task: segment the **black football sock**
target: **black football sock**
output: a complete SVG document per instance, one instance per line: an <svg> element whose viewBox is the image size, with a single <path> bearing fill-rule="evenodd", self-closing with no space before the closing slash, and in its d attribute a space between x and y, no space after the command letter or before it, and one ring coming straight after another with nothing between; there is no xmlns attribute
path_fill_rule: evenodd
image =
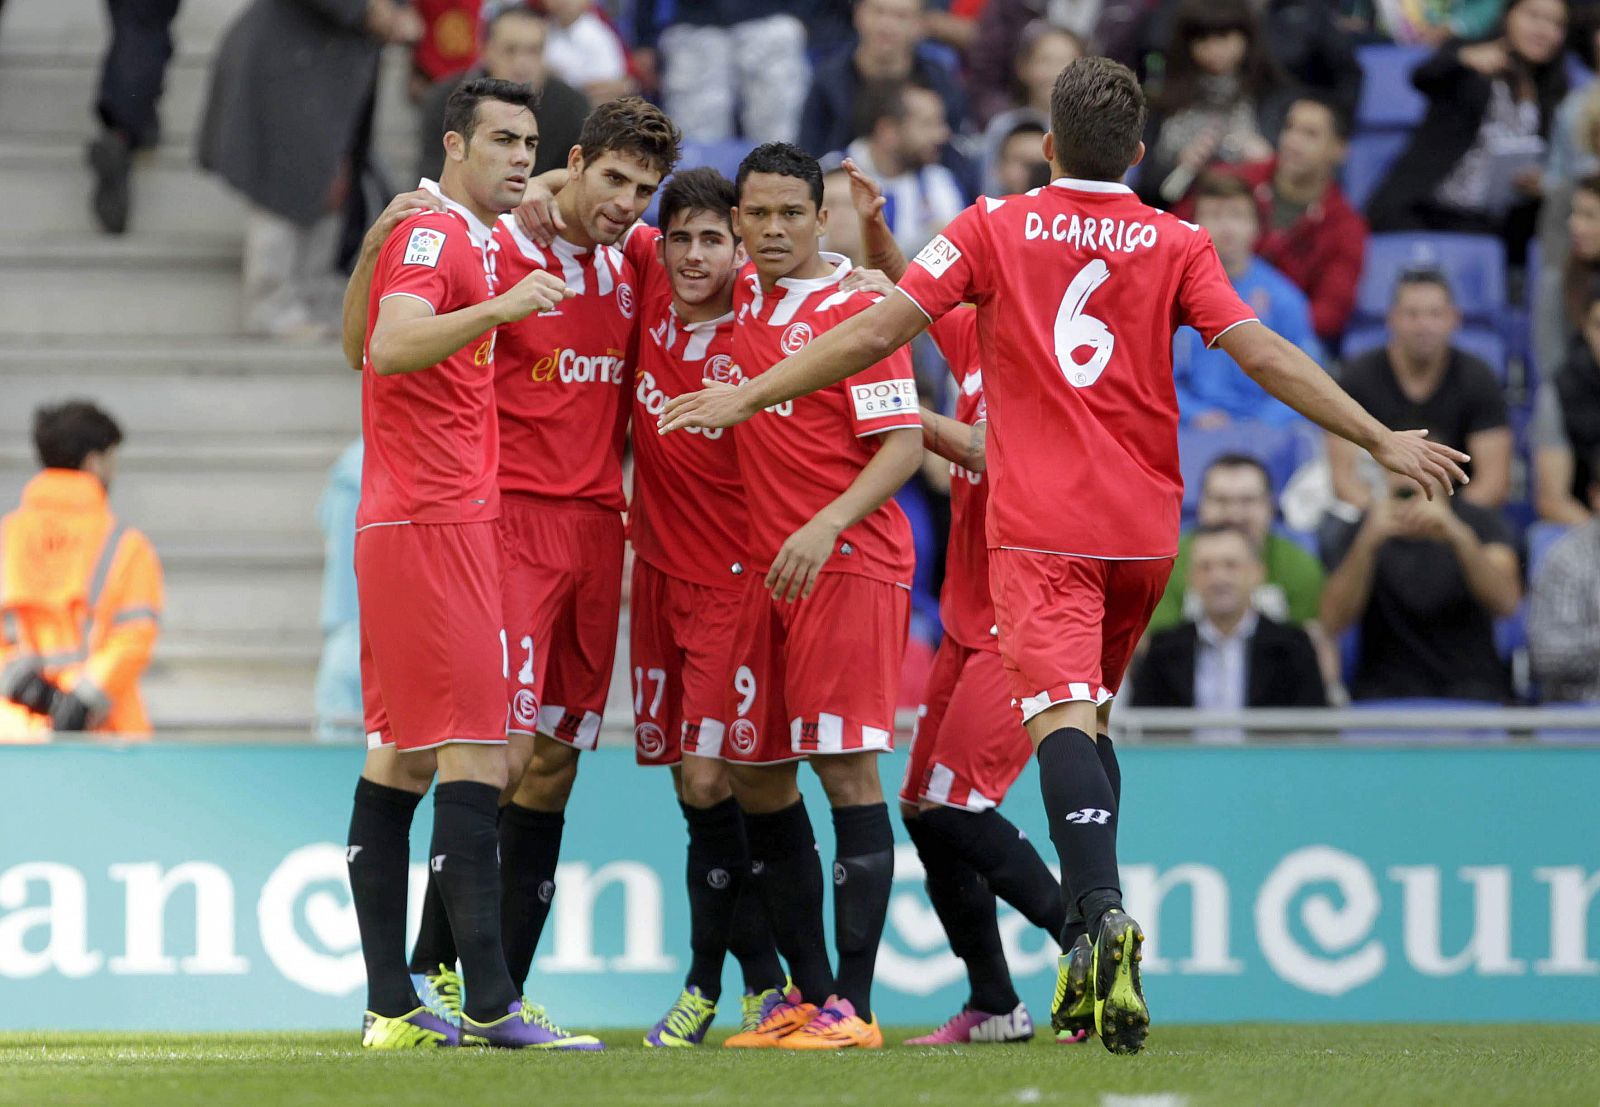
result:
<svg viewBox="0 0 1600 1107"><path fill-rule="evenodd" d="M1061 728L1044 737L1037 750L1042 794L1052 837L1060 859L1062 883L1072 889L1083 911L1090 935L1097 934L1104 911L1120 904L1120 887L1116 848L1116 802L1093 739L1081 730Z"/></svg>
<svg viewBox="0 0 1600 1107"><path fill-rule="evenodd" d="M834 979L828 956L822 918L823 898L822 874L813 830L802 799L789 807L769 814L744 813L750 848L752 881L760 894L775 943L803 1000L821 1006L834 990Z"/></svg>
<svg viewBox="0 0 1600 1107"><path fill-rule="evenodd" d="M363 776L356 786L348 837L347 867L367 975L367 1010L388 1018L403 1015L420 1005L412 985L405 960L405 937L409 875L409 832L420 795L374 783Z"/></svg>
<svg viewBox="0 0 1600 1107"><path fill-rule="evenodd" d="M1111 788L1117 814L1120 818L1121 792L1121 776L1120 767L1111 737L1103 732L1096 737L1096 751Z"/></svg>
<svg viewBox="0 0 1600 1107"><path fill-rule="evenodd" d="M887 914L894 871L894 839L886 802L836 808L832 810L836 839L836 856L833 870L834 886L835 945L839 956L834 992L851 1003L863 1019L871 1020L871 991L876 959Z"/></svg>
<svg viewBox="0 0 1600 1107"><path fill-rule="evenodd" d="M684 986L698 988L705 997L714 1002L720 997L723 966L728 949L736 906L746 881L749 863L742 822L736 802L731 797L709 808L700 809L680 803L688 828L687 873L692 959Z"/></svg>
<svg viewBox="0 0 1600 1107"><path fill-rule="evenodd" d="M785 973L779 958L760 893L748 876L736 902L733 921L729 936L729 950L739 962L745 990L752 994L759 994L769 989L782 989L785 983Z"/></svg>
<svg viewBox="0 0 1600 1107"><path fill-rule="evenodd" d="M501 894L496 827L500 789L487 783L465 780L440 783L434 791L434 828L429 866L438 883L459 951L468 1016L481 1023L504 1016L520 994L507 969L501 931Z"/></svg>
<svg viewBox="0 0 1600 1107"><path fill-rule="evenodd" d="M1009 1013L1020 1002L1015 993L997 926L996 898L975 869L963 862L942 836L918 816L905 819L905 825L924 867L926 892L948 938L952 952L965 963L969 979L969 1008L992 1013Z"/></svg>
<svg viewBox="0 0 1600 1107"><path fill-rule="evenodd" d="M448 916L436 879L430 870L427 882L418 936L414 945L410 963L410 972L421 974L435 974L441 965L451 968L455 967L458 957L453 934L449 926Z"/></svg>
<svg viewBox="0 0 1600 1107"><path fill-rule="evenodd" d="M501 920L508 969L519 992L523 989L556 891L555 878L564 827L564 812L542 812L511 803L502 808L499 825L499 847L502 889Z"/></svg>
<svg viewBox="0 0 1600 1107"><path fill-rule="evenodd" d="M1019 911L1030 923L1046 931L1059 942L1069 913L1058 881L1024 833L994 808L978 813L941 807L924 811L918 818L969 866L977 871L995 894Z"/></svg>

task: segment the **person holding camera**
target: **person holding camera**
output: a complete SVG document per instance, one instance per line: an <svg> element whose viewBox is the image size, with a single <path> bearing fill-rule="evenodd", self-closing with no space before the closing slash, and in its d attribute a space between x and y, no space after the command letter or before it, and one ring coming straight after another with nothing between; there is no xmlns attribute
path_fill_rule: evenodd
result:
<svg viewBox="0 0 1600 1107"><path fill-rule="evenodd" d="M148 735L150 724L137 686L153 651L163 599L162 567L148 538L115 518L107 499L122 431L112 418L90 402L76 401L40 408L34 415L33 440L43 469L24 488L20 505L0 520L0 741L45 741L52 732L98 731L123 737Z"/></svg>
<svg viewBox="0 0 1600 1107"><path fill-rule="evenodd" d="M1404 479L1389 479L1374 491L1369 506L1357 523L1338 522L1330 535L1326 555L1331 569L1321 597L1321 624L1332 637L1359 626L1360 656L1350 687L1351 699L1440 698L1505 702L1509 692L1508 673L1496 650L1493 620L1513 614L1521 598L1520 574L1511 534L1499 514L1465 501L1462 496L1424 498Z"/></svg>

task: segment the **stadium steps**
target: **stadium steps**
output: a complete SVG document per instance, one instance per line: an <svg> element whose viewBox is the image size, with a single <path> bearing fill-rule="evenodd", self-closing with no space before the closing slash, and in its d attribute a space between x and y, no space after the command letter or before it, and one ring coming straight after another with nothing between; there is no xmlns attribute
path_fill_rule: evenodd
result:
<svg viewBox="0 0 1600 1107"><path fill-rule="evenodd" d="M310 729L313 675L322 642L317 622L323 558L315 510L333 460L359 430L359 385L335 345L301 346L266 343L238 335L243 200L195 165L194 139L202 114L212 53L229 23L249 0L183 0L175 30L176 49L161 106L162 142L135 161L131 231L121 238L102 237L91 226L84 144L97 130L92 108L108 27L104 6L47 0L6 0L0 20L0 187L11 220L0 250L0 363L0 511L8 510L35 469L27 430L36 404L71 397L93 398L118 417L129 436L112 493L118 516L149 534L163 558L169 600L162 635L145 687L156 726ZM415 133L405 94L405 51L386 54L377 130L379 154L409 172Z"/></svg>

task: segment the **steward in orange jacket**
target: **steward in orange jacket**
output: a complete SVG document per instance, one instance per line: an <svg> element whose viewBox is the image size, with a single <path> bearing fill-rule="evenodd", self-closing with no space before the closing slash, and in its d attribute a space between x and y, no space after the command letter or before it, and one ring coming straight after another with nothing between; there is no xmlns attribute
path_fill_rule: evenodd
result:
<svg viewBox="0 0 1600 1107"><path fill-rule="evenodd" d="M118 521L109 508L106 488L120 431L109 417L85 403L40 410L35 419L35 442L47 467L26 485L19 508L0 519L0 741L44 741L52 731L92 731L147 737L151 727L137 685L151 658L163 596L161 565L146 536Z"/></svg>

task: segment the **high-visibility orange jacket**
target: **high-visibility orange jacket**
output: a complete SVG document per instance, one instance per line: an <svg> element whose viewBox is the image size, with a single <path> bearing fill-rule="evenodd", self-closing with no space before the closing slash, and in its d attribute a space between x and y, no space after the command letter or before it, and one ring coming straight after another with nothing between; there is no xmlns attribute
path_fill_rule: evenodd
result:
<svg viewBox="0 0 1600 1107"><path fill-rule="evenodd" d="M137 682L151 660L163 598L161 562L145 535L120 523L111 512L103 486L95 475L74 470L46 469L26 485L19 508L0 519L0 668L36 660L48 678L64 691L74 692L91 707L91 730L147 737L150 727ZM0 741L40 741L49 737L49 719L0 700Z"/></svg>

